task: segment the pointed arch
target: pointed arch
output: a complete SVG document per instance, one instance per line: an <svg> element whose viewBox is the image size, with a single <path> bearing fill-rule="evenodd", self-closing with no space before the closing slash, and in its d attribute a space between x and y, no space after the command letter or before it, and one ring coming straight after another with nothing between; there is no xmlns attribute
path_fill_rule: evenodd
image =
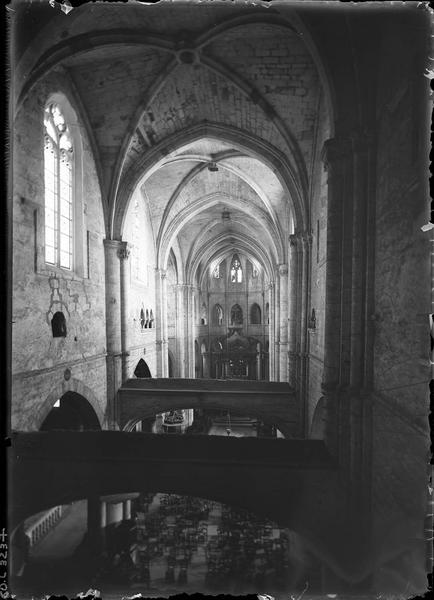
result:
<svg viewBox="0 0 434 600"><path fill-rule="evenodd" d="M210 323L214 326L221 326L223 325L224 313L223 309L220 304L219 305L218 303L214 305L212 312L212 323Z"/></svg>
<svg viewBox="0 0 434 600"><path fill-rule="evenodd" d="M152 376L149 367L146 362L141 358L138 362L134 371L134 376L137 378L152 378Z"/></svg>
<svg viewBox="0 0 434 600"><path fill-rule="evenodd" d="M253 303L250 308L250 323L253 324L258 325L262 323L261 314L261 310L260 306L256 303Z"/></svg>
<svg viewBox="0 0 434 600"><path fill-rule="evenodd" d="M243 323L243 311L241 307L241 306L237 303L232 306L231 310L230 321L232 325L242 325Z"/></svg>
<svg viewBox="0 0 434 600"><path fill-rule="evenodd" d="M45 400L39 409L35 412L34 425L35 430L39 430L45 420L56 402L67 392L73 392L82 397L89 403L95 413L99 423L100 429L104 428L105 419L103 409L94 392L86 385L81 381L75 378L70 378L69 380L65 380L54 388Z"/></svg>

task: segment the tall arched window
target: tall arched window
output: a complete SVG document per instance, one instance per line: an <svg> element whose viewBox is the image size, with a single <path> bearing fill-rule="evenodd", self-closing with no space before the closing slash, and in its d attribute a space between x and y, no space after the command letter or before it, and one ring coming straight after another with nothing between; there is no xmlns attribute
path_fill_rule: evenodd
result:
<svg viewBox="0 0 434 600"><path fill-rule="evenodd" d="M218 304L217 304L213 306L212 317L212 325L219 326L223 325L223 311L222 307Z"/></svg>
<svg viewBox="0 0 434 600"><path fill-rule="evenodd" d="M200 322L202 325L206 325L207 323L207 307L205 303L202 303L201 312Z"/></svg>
<svg viewBox="0 0 434 600"><path fill-rule="evenodd" d="M253 303L250 309L250 320L251 324L261 324L261 311L260 307L257 303Z"/></svg>
<svg viewBox="0 0 434 600"><path fill-rule="evenodd" d="M231 264L230 275L232 284L233 283L241 283L242 281L242 275L243 277L241 263L237 254L236 253L233 257Z"/></svg>
<svg viewBox="0 0 434 600"><path fill-rule="evenodd" d="M54 265L67 269L72 269L73 245L73 158L74 154L72 140L67 123L58 104L53 102L47 105L44 112L44 174L45 196L45 262Z"/></svg>
<svg viewBox="0 0 434 600"><path fill-rule="evenodd" d="M240 304L236 304L232 306L231 311L231 324L234 325L242 325L243 323L243 313L242 308L238 305Z"/></svg>

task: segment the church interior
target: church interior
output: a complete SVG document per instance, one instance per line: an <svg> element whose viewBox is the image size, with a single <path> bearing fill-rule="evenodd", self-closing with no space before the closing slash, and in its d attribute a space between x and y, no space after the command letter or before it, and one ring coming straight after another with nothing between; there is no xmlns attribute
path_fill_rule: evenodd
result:
<svg viewBox="0 0 434 600"><path fill-rule="evenodd" d="M423 2L389 3L192 1L59 3L39 0L14 0L10 6L10 317L10 485L11 590L25 594L77 591L79 585L101 589L104 597L119 597L120 589L166 596L176 592L301 594L310 597L410 596L426 592L429 563L429 411L432 230L422 227L430 221L429 166L431 12Z"/></svg>

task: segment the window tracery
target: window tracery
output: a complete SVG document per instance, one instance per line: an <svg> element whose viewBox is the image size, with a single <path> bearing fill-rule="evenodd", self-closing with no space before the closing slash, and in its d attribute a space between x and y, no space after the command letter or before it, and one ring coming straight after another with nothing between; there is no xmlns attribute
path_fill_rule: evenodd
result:
<svg viewBox="0 0 434 600"><path fill-rule="evenodd" d="M242 281L243 276L241 263L237 254L236 253L233 257L231 264L230 275L232 284L233 283L241 283Z"/></svg>
<svg viewBox="0 0 434 600"><path fill-rule="evenodd" d="M222 326L223 322L223 311L222 307L218 304L216 304L213 309L212 318L212 324L215 325Z"/></svg>
<svg viewBox="0 0 434 600"><path fill-rule="evenodd" d="M72 184L73 166L73 145L70 132L59 105L51 102L45 109L44 114L44 184L45 196L44 200L45 208L45 262L66 269L72 269L73 243L73 188Z"/></svg>

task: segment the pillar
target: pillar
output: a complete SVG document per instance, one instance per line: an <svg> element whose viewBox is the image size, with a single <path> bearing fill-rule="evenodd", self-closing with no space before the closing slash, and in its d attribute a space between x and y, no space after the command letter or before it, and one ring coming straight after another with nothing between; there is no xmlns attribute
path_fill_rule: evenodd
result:
<svg viewBox="0 0 434 600"><path fill-rule="evenodd" d="M106 305L106 334L107 356L107 425L109 429L117 429L116 399L117 393L122 381L122 347L121 324L121 286L119 252L122 246L122 242L115 240L104 239L105 265Z"/></svg>
<svg viewBox="0 0 434 600"><path fill-rule="evenodd" d="M344 335L341 309L344 301L343 269L344 265L344 231L347 215L344 210L344 206L350 203L351 194L350 177L351 144L347 138L334 138L326 141L324 145L323 154L324 164L328 174L328 199L326 277L325 327L324 338L324 353L325 357L323 381L324 391L335 388L342 382L343 350ZM351 256L346 258L346 265Z"/></svg>
<svg viewBox="0 0 434 600"><path fill-rule="evenodd" d="M155 269L156 307L156 334L157 366L157 377L168 377L168 344L167 321L167 287L166 270L157 268Z"/></svg>
<svg viewBox="0 0 434 600"><path fill-rule="evenodd" d="M194 286L189 284L185 284L184 289L184 298L186 318L186 331L185 335L186 347L186 355L187 363L186 376L190 378L195 378L195 360L194 337L194 326L195 322L194 307Z"/></svg>
<svg viewBox="0 0 434 600"><path fill-rule="evenodd" d="M183 295L184 293L182 284L178 284L175 286L176 292L176 333L177 339L178 371L178 377L187 377L186 346L186 342L185 338L186 330L185 323L186 317L184 307Z"/></svg>
<svg viewBox="0 0 434 600"><path fill-rule="evenodd" d="M365 341L367 297L367 276L368 254L374 250L367 247L368 212L374 210L369 184L366 140L355 136L351 138L336 138L325 141L323 156L328 175L328 199L324 355L323 393L325 406L325 437L329 450L338 457L341 476L347 487L345 510L354 535L364 544L369 543L370 509L370 437L372 429L368 396L362 394L365 372L365 352L372 353Z"/></svg>
<svg viewBox="0 0 434 600"><path fill-rule="evenodd" d="M131 518L131 499L127 499L123 501L123 520L130 520Z"/></svg>
<svg viewBox="0 0 434 600"><path fill-rule="evenodd" d="M127 242L121 242L118 252L120 263L121 300L121 334L122 356L122 380L125 381L129 378L129 356L130 338L129 305L130 283L130 264L129 260L130 252Z"/></svg>
<svg viewBox="0 0 434 600"><path fill-rule="evenodd" d="M273 324L274 334L274 352L275 356L274 367L274 372L273 381L279 381L280 355L280 286L280 280L278 268L278 264L276 267L276 275L274 293L274 302L273 306L274 320Z"/></svg>
<svg viewBox="0 0 434 600"><path fill-rule="evenodd" d="M373 310L369 309L370 299L369 287L373 287L373 272L370 268L369 255L374 249L375 244L374 233L368 221L375 207L370 206L369 171L370 156L372 152L372 137L364 133L353 136L352 141L354 158L353 165L354 198L352 248L352 278L351 319L351 362L350 383L352 387L359 387L371 381L368 374L371 369L365 367L365 362L369 363L372 358L372 345L367 342L372 324L369 317Z"/></svg>
<svg viewBox="0 0 434 600"><path fill-rule="evenodd" d="M262 357L261 345L257 343L257 346L256 351L257 349L256 358L256 380L258 380L258 381L262 379L262 371L261 367Z"/></svg>
<svg viewBox="0 0 434 600"><path fill-rule="evenodd" d="M280 319L279 328L279 334L280 338L279 343L279 381L288 381L288 264L280 264L278 269L279 277L279 305L280 309L279 314Z"/></svg>
<svg viewBox="0 0 434 600"><path fill-rule="evenodd" d="M310 284L311 262L312 236L310 232L305 231L300 233L299 256L298 262L299 266L298 273L299 280L298 299L299 330L297 347L298 353L297 371L298 391L297 396L302 408L301 421L302 419L302 435L307 435L309 426L307 404L308 404L309 386L308 378L309 374L309 345L308 324L310 304Z"/></svg>
<svg viewBox="0 0 434 600"><path fill-rule="evenodd" d="M291 234L289 241L289 308L288 313L289 317L288 324L288 347L289 359L288 380L291 386L295 389L296 385L296 371L297 367L296 350L297 320L297 301L298 279L298 246L300 242L300 235Z"/></svg>
<svg viewBox="0 0 434 600"><path fill-rule="evenodd" d="M268 286L269 310L269 377L270 381L275 381L275 376L274 378L275 370L275 318L274 301L275 289L274 282L270 282Z"/></svg>
<svg viewBox="0 0 434 600"><path fill-rule="evenodd" d="M101 501L101 515L100 524L101 528L105 528L107 524L107 504L105 501Z"/></svg>
<svg viewBox="0 0 434 600"><path fill-rule="evenodd" d="M202 366L203 378L210 378L210 352L206 352L202 354Z"/></svg>

